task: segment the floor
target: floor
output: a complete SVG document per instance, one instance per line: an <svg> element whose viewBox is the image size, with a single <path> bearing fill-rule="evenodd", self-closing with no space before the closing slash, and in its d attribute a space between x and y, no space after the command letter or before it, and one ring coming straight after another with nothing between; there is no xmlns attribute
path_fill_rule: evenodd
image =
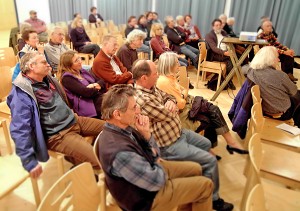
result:
<svg viewBox="0 0 300 211"><path fill-rule="evenodd" d="M240 211L239 206L243 193L243 189L245 185L246 179L243 174L243 170L245 163L245 156L236 154L231 155L225 150L226 145L223 138L219 137L219 145L213 149L217 155L222 156L222 159L218 162L219 166L220 180L220 196L235 205L235 211ZM31 184L28 180L7 197L0 200L0 211L31 211L36 210L34 199L31 189ZM54 182L58 179L56 160L51 159L46 163L44 165L44 171L38 182L42 198ZM238 89L234 91L228 90L221 93L215 102L220 108L230 128L232 126L227 116L229 110L235 96L240 88L236 80L234 82ZM199 82L199 88L197 89L190 90L190 95L200 95L207 99L211 99L211 98L215 92L207 89L204 85L204 82ZM0 32L0 47L4 47L8 46L8 39L9 32ZM0 129L0 147L2 154L6 154L6 146L3 137L3 133ZM196 73L195 69L189 70L189 76L193 85L195 85L196 77ZM295 77L300 78L300 70L295 69L294 73ZM242 144L243 142L233 131L232 134ZM71 165L67 162L65 162L65 168L69 169ZM298 89L300 84L298 81Z"/></svg>

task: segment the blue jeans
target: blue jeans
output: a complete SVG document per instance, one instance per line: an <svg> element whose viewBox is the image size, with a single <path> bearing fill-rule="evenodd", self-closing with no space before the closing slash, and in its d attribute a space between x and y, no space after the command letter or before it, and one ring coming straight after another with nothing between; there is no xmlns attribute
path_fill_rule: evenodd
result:
<svg viewBox="0 0 300 211"><path fill-rule="evenodd" d="M141 52L148 53L149 56L150 54L150 47L144 44L143 43L141 47L137 49L137 52Z"/></svg>
<svg viewBox="0 0 300 211"><path fill-rule="evenodd" d="M180 47L180 52L188 57L192 60L193 65L197 68L198 68L199 50L191 46L185 44L181 46Z"/></svg>
<svg viewBox="0 0 300 211"><path fill-rule="evenodd" d="M178 57L180 58L178 58L180 65L180 66L184 66L187 67L188 65L188 61L186 59Z"/></svg>
<svg viewBox="0 0 300 211"><path fill-rule="evenodd" d="M167 147L160 148L162 158L167 160L188 161L193 161L198 163L202 166L203 172L203 176L210 178L214 184L213 200L219 199L219 177L217 160L213 155L209 153L211 146L211 142L206 138L190 130L183 129L182 132L181 137L178 138L176 142L171 145Z"/></svg>

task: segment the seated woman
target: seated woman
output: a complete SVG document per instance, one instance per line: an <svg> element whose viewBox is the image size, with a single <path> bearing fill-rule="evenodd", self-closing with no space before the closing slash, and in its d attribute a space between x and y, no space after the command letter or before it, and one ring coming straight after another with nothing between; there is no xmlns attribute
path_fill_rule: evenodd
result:
<svg viewBox="0 0 300 211"><path fill-rule="evenodd" d="M70 36L71 40L76 51L80 52L81 53L92 53L96 58L96 56L100 50L100 47L96 44L92 44L90 39L85 30L83 26L82 20L80 17L74 19L71 25L72 30L71 28Z"/></svg>
<svg viewBox="0 0 300 211"><path fill-rule="evenodd" d="M282 113L280 120L287 120L293 117L294 123L296 126L300 127L300 93L297 89L297 85L292 82L289 78L287 74L280 70L276 69L279 63L279 55L278 51L275 47L271 46L267 46L259 50L256 54L249 66L243 66L243 71L247 72L247 77L257 85L259 85L261 94L262 102L262 107L264 114L271 117L276 114Z"/></svg>
<svg viewBox="0 0 300 211"><path fill-rule="evenodd" d="M163 53L171 50L172 49L168 48L164 42L163 37L163 25L160 23L154 23L153 25L152 23L151 33L150 33L152 38L151 41L151 47L153 51L154 56L153 57L154 60L159 58L159 56ZM182 58L179 57L179 62L181 66L185 66L186 67L188 66L188 62L186 59Z"/></svg>
<svg viewBox="0 0 300 211"><path fill-rule="evenodd" d="M67 95L69 103L74 112L80 116L101 118L101 113L102 95L106 92L104 80L100 80L96 81L88 71L82 69L82 63L81 59L75 51L67 51L61 55L60 59L60 63L58 68L58 72L57 76L65 91Z"/></svg>
<svg viewBox="0 0 300 211"><path fill-rule="evenodd" d="M169 94L173 95L176 99L177 105L181 112L180 116L183 127L193 130L199 132L198 128L195 130L195 124L201 127L202 122L200 121L207 119L209 120L209 127L214 129L217 135L222 135L227 143L227 147L226 148L231 155L234 151L240 154L245 154L249 152L243 149L234 138L230 135L229 129L225 120L219 108L216 106L206 101L205 99L197 97L194 98L188 95L188 93L177 81L176 76L178 69L178 57L175 53L171 52L166 52L161 55L159 59L158 65L158 69L159 77L156 86L160 89ZM191 113L197 106L200 108L195 115L196 119L191 117ZM200 105L198 99L201 99ZM200 125L199 120L201 123Z"/></svg>

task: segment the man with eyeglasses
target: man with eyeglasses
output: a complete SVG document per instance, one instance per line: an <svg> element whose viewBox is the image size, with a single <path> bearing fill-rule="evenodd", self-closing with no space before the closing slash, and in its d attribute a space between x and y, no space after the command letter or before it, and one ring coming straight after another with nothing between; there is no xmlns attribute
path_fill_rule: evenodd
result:
<svg viewBox="0 0 300 211"><path fill-rule="evenodd" d="M49 75L50 67L44 55L37 52L27 52L21 59L20 66L22 71L14 81L12 90L7 99L7 103L11 111L11 121L10 130L11 136L15 143L17 154L20 158L24 168L30 173L31 177L36 178L40 176L43 170L39 162L45 162L49 159L48 150L59 152L65 154L69 161L75 165L85 162L90 162L94 169L101 169L93 153L93 149L92 145L85 141L84 136L97 136L102 130L104 121L91 118L76 116L68 106L65 94L61 87L55 79Z"/></svg>

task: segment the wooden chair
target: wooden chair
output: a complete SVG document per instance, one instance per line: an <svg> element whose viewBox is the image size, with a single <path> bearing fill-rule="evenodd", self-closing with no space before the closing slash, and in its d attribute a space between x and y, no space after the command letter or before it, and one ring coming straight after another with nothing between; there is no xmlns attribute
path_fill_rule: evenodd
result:
<svg viewBox="0 0 300 211"><path fill-rule="evenodd" d="M0 120L0 126L3 130L3 133L7 148L7 153L10 155L12 155L13 151L13 148L12 150L10 139L9 132L6 120ZM1 156L1 152L0 150L0 154Z"/></svg>
<svg viewBox="0 0 300 211"><path fill-rule="evenodd" d="M101 200L101 194L104 190L104 184L101 180L97 183L95 179L94 174L92 167L90 163L83 163L69 171L58 180L49 190L43 199L39 207L38 206L38 211L50 211L55 210L59 211L66 210L79 210L92 211L99 210L101 203L103 203ZM67 187L61 192L61 186Z"/></svg>
<svg viewBox="0 0 300 211"><path fill-rule="evenodd" d="M2 66L4 67L0 67L1 78L0 89L0 99L2 100L0 103L0 117L7 118L5 119L10 119L11 117L11 113L9 107L8 107L6 102L6 98L9 94L12 88L12 73L10 67L6 66Z"/></svg>
<svg viewBox="0 0 300 211"><path fill-rule="evenodd" d="M14 51L12 47L8 47L6 48L0 48L0 67L5 66L14 67L16 65L17 61Z"/></svg>
<svg viewBox="0 0 300 211"><path fill-rule="evenodd" d="M187 72L186 67L182 66L181 67L180 65L179 70L177 74L177 79L180 85L186 89L188 92L189 88L189 84L190 80L188 76L187 77Z"/></svg>
<svg viewBox="0 0 300 211"><path fill-rule="evenodd" d="M8 155L4 156L0 153L0 200L7 196L16 189L22 184L29 178L30 178L33 190L34 197L35 199L36 205L37 207L40 203L40 195L38 186L37 179L35 179L31 178L29 172L26 171L21 164L19 157L14 154L12 148L10 140L6 141ZM7 131L7 126L6 126L5 125L3 129L6 127ZM3 120L1 123L3 127ZM5 133L4 134L6 137Z"/></svg>
<svg viewBox="0 0 300 211"><path fill-rule="evenodd" d="M221 79L221 75L225 76L226 70L226 64L223 62L206 61L207 54L206 43L204 42L199 42L199 51L200 51L199 55L198 66L196 84L196 88L198 88L198 84L199 80L200 72L202 72L202 75L201 80L204 81L206 80L206 72L209 72L214 73L219 75L218 77L217 88L218 90L220 85Z"/></svg>
<svg viewBox="0 0 300 211"><path fill-rule="evenodd" d="M261 184L257 184L257 185L253 187L253 188L250 192L248 197L246 203L245 211L267 211L265 207L265 200L263 188Z"/></svg>
<svg viewBox="0 0 300 211"><path fill-rule="evenodd" d="M276 211L287 210L291 211L295 210L299 210L300 204L300 192L287 189L277 185L277 184L262 181L260 177L262 168L266 162L264 161L271 159L266 152L265 148L261 142L260 135L256 132L251 138L249 145L249 150L250 164L249 173L246 184L241 204L241 210L245 210L247 206L247 199L248 201L248 206L253 207L253 210L264 210L263 208L269 207L268 211L269 210ZM263 190L265 193L266 201L262 198L256 198L255 203L251 198L251 190L258 184L262 184ZM276 166L277 168L281 168L281 166ZM294 162L294 160L290 160L290 162ZM259 206L254 208L254 205ZM267 205L264 203L267 202Z"/></svg>

